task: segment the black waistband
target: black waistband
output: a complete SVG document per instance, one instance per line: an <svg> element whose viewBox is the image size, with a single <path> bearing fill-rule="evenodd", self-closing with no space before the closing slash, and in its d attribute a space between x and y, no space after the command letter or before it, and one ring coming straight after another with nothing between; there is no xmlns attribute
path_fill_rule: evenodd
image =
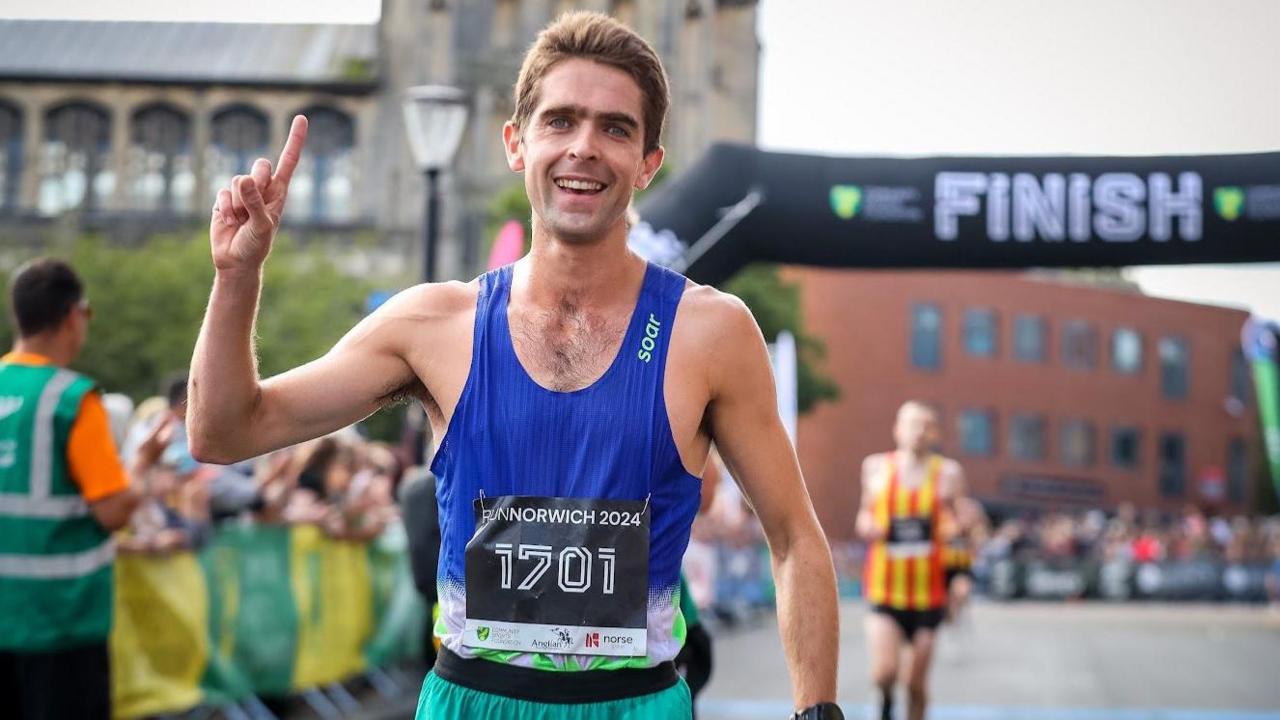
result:
<svg viewBox="0 0 1280 720"><path fill-rule="evenodd" d="M619 700L658 692L669 688L679 681L673 662L667 661L650 668L634 669L571 671L550 671L510 665L482 659L465 659L443 646L432 671L442 679L473 690L536 702L570 704Z"/></svg>

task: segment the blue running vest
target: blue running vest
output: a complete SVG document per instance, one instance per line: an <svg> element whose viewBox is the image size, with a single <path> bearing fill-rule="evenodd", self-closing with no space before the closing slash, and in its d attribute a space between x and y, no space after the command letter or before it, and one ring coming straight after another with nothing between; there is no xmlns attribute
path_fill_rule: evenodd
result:
<svg viewBox="0 0 1280 720"><path fill-rule="evenodd" d="M685 276L650 263L622 344L607 371L589 387L569 392L551 391L535 383L515 355L507 314L513 274L510 265L480 276L469 375L431 467L436 477L442 544L437 578L440 614L434 630L444 645L460 655L552 670L611 669L652 666L675 657L685 638L685 624L678 607L681 562L700 500L701 480L685 470L675 444L663 395L664 374L674 317L686 284ZM651 517L647 621L647 657L620 658L499 651L462 646L461 632L465 622L464 550L476 527L472 504L482 491L486 497L512 495L639 500L649 497ZM646 327L657 321L658 335L646 342Z"/></svg>

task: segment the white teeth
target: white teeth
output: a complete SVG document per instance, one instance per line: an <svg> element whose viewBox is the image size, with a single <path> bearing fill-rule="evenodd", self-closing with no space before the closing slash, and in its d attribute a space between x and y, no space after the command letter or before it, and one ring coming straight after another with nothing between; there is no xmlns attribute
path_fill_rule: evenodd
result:
<svg viewBox="0 0 1280 720"><path fill-rule="evenodd" d="M567 179L557 179L555 182L557 186L566 189L589 191L595 191L602 190L604 185L598 182L581 180Z"/></svg>

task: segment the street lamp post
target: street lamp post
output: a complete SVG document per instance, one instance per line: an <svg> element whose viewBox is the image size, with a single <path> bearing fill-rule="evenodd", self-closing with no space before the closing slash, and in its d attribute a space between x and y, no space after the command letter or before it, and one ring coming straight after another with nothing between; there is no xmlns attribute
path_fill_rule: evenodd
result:
<svg viewBox="0 0 1280 720"><path fill-rule="evenodd" d="M445 86L418 86L409 89L405 94L403 108L407 132L414 160L424 174L426 190L424 222L424 238L423 281L430 282L436 278L435 249L438 242L440 197L439 178L441 170L449 165L458 147L467 119L467 97L461 89Z"/></svg>

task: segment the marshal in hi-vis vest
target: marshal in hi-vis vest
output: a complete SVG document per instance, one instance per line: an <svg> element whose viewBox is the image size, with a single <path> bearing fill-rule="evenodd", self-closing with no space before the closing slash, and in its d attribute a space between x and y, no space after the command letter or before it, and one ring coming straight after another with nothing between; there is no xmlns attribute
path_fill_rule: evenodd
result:
<svg viewBox="0 0 1280 720"><path fill-rule="evenodd" d="M0 651L32 651L51 650L105 640L110 628L113 601L112 570L114 547L107 532L96 522L70 475L66 450L70 432L85 394L96 390L92 381L74 372L56 367L0 363Z"/></svg>
<svg viewBox="0 0 1280 720"><path fill-rule="evenodd" d="M937 496L942 462L942 457L933 456L928 459L925 480L918 488L908 489L902 484L895 455L889 454L884 465L885 480L874 502L873 509L876 525L887 533L885 538L871 543L866 559L864 583L866 600L872 604L903 610L929 610L942 607L946 602L939 532L940 503Z"/></svg>

